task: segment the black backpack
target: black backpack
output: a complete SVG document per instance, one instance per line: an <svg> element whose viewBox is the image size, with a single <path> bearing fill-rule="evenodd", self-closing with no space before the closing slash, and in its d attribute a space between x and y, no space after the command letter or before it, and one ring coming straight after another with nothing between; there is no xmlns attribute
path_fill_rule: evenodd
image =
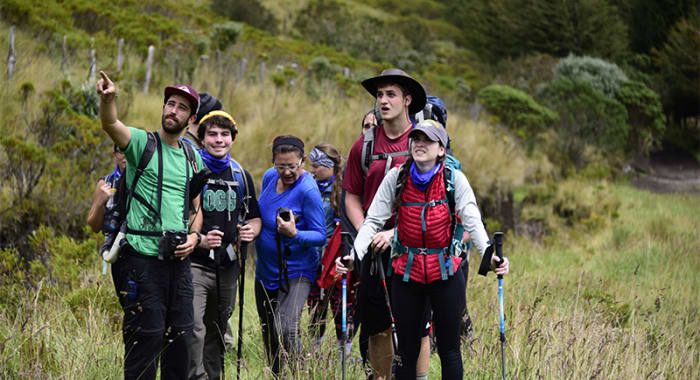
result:
<svg viewBox="0 0 700 380"><path fill-rule="evenodd" d="M127 189L126 178L126 171L120 177L117 183L115 197L116 207L115 218L123 231L127 233L135 235L154 236L161 236L161 232L137 230L132 229L127 226L126 218L132 199L135 199L156 215L160 216L162 197L163 165L162 154L162 142L156 132L147 132L147 142L138 164L136 170L131 186ZM140 177L156 151L158 152L158 159L159 171L158 169L157 204L155 207L139 194L135 192L136 185ZM198 172L194 151L191 145L180 139L180 143L183 147L185 156L194 171L193 175ZM187 166L187 178L185 189L185 205L183 217L184 224L187 225L189 220L189 193L190 183L189 166Z"/></svg>

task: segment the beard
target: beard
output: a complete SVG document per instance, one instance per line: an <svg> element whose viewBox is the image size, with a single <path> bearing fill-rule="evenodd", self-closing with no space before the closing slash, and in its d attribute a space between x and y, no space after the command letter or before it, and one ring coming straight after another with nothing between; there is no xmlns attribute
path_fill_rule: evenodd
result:
<svg viewBox="0 0 700 380"><path fill-rule="evenodd" d="M181 122L175 117L169 117L164 115L162 118L161 124L164 131L169 134L178 135L188 126L186 121ZM168 119L175 124L168 124Z"/></svg>

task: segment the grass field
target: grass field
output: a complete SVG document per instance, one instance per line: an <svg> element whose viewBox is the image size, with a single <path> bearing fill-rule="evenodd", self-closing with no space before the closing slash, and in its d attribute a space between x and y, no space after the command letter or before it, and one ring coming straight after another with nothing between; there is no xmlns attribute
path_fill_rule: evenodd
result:
<svg viewBox="0 0 700 380"><path fill-rule="evenodd" d="M563 233L545 244L531 241L527 237L507 236L504 250L512 262L512 273L504 279L508 377L521 379L600 378L632 379L653 378L691 379L700 377L700 278L699 235L700 207L696 196L649 194L621 184L611 188L623 200L619 218L608 228L585 234ZM41 282L35 290L24 291L17 306L0 310L0 378L119 378L123 352L120 337L120 314L110 277L100 275L101 264L94 256L80 276L80 284L64 294ZM500 345L498 339L496 278L471 275L469 287L469 310L475 325L475 337L462 345L466 378L496 378L500 370ZM270 371L266 368L252 290L253 258L248 260L244 316L244 349L243 378L270 378ZM321 349L297 364L288 379L329 379L339 372L330 323ZM355 343L348 378L361 378L358 349ZM440 366L437 354L432 354L429 378L439 378ZM236 353L232 352L226 356L227 376L234 377ZM306 348L310 344L306 335L308 319L306 313L301 326ZM475 273L478 259L472 255L471 269ZM238 321L236 316L233 321L235 335Z"/></svg>

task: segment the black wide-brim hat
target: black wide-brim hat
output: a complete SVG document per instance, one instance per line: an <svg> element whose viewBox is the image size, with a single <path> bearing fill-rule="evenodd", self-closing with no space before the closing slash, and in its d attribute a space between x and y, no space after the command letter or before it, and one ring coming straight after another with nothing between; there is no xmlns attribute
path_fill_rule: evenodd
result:
<svg viewBox="0 0 700 380"><path fill-rule="evenodd" d="M426 92L422 85L403 71L399 69L391 68L393 69L386 69L378 76L367 79L361 82L362 86L373 96L376 98L377 93L377 89L380 84L392 83L400 85L412 96L412 100L409 106L409 113L412 115L422 111L426 103Z"/></svg>

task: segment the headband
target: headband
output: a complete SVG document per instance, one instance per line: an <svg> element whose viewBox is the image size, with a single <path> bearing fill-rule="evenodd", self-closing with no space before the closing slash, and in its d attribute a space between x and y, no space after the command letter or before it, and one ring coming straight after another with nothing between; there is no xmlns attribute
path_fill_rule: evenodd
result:
<svg viewBox="0 0 700 380"><path fill-rule="evenodd" d="M273 155L274 157L274 152L276 148L282 145L290 145L296 147L301 151L302 157L304 153L304 143L299 138L292 136L288 137L283 137L275 139L273 143Z"/></svg>
<svg viewBox="0 0 700 380"><path fill-rule="evenodd" d="M208 113L201 119L199 124L203 124L207 119L217 116L223 117L229 120L233 124L234 128L234 129L237 133L237 128L236 123L232 116L225 112L226 111L217 110L216 111L212 111Z"/></svg>
<svg viewBox="0 0 700 380"><path fill-rule="evenodd" d="M329 168L333 168L335 165L334 161L330 158L327 154L315 147L309 154L309 158L313 163Z"/></svg>

